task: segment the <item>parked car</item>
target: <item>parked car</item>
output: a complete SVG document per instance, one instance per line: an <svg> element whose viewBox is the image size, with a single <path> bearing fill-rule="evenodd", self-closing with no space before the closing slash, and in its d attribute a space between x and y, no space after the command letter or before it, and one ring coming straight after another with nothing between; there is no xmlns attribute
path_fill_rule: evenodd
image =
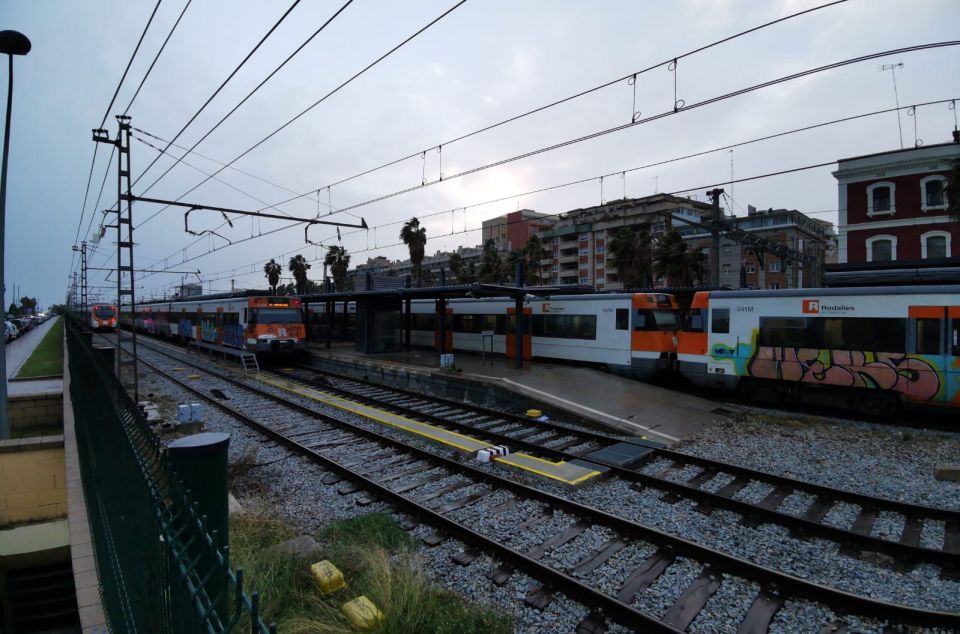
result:
<svg viewBox="0 0 960 634"><path fill-rule="evenodd" d="M5 321L5 340L9 342L19 336L19 329L10 321Z"/></svg>

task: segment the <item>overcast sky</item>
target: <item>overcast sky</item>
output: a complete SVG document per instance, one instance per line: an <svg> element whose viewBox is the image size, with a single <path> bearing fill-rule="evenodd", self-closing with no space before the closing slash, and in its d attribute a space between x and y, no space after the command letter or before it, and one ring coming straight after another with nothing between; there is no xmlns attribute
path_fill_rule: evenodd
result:
<svg viewBox="0 0 960 634"><path fill-rule="evenodd" d="M795 18L680 60L675 73L663 66L580 99L436 150L442 142L648 67L746 29L822 3L803 0L559 1L471 0L241 159L217 177L182 198L186 201L254 211L307 192L303 198L277 207L285 214L314 216L436 179L450 175L631 121L634 96L640 119L673 110L675 78L678 99L693 103L806 69L892 49L957 39L958 0L854 0ZM812 75L363 206L327 219L369 223L370 231L340 230L354 265L376 255L405 258L406 247L395 246L402 221L419 215L428 229L427 253L480 243L481 221L522 207L553 214L615 198L688 190L703 200L705 187L731 179L740 178L900 147L897 117L889 113L605 179L536 194L524 192L644 165L791 129L895 106L892 77L879 66L903 62L896 76L901 105L960 97L960 46L890 56ZM14 282L45 305L63 301L94 147L90 130L98 127L155 1L6 0L0 9L0 28L20 30L32 40L32 53L15 59L15 83L6 220L6 304ZM176 200L225 162L230 161L455 4L456 0L356 0L198 148L149 191L145 192L172 162L163 157L134 188L134 194ZM135 128L169 141L287 9L292 1L194 0L129 111ZM322 257L323 249L305 244L302 225L240 243L288 222L239 220L200 240L184 232L183 209L169 208L144 224L161 207L139 202L134 207L137 265L142 268L201 269L206 291L264 286L262 263L271 257ZM189 148L346 1L303 0L177 142ZM830 166L732 186L733 213L745 214L746 206L794 208L836 223L837 193ZM113 115L123 112L187 0L163 0L106 122L112 138L117 128ZM956 112L941 103L901 117L904 146L949 142ZM94 207L111 152L105 144L99 149L80 239L95 237L102 214L116 199L115 163L98 206ZM131 148L135 179L157 155L158 141L138 132ZM141 298L170 290L181 278L169 274L140 276ZM426 155L325 190L316 190L379 164L428 149ZM114 266L112 230L91 255L91 266ZM224 221L217 213L195 212L189 216L192 230L214 229ZM336 245L336 230L314 226L310 239ZM101 285L106 272L91 272L91 285Z"/></svg>

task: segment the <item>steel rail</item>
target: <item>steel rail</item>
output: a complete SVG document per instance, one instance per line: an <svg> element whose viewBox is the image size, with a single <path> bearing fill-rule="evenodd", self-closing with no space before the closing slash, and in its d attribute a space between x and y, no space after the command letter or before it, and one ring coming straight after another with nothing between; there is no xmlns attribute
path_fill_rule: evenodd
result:
<svg viewBox="0 0 960 634"><path fill-rule="evenodd" d="M492 445L503 444L524 449L532 453L566 461L579 459L600 464L610 469L611 473L624 480L652 487L693 500L707 507L721 508L768 523L779 524L802 534L825 538L845 546L888 555L904 563L927 563L952 571L960 571L960 553L945 551L878 538L810 520L725 496L662 477L646 474L592 458L554 449L513 437L507 434L480 429L469 424L451 420L410 407L381 401L373 397L357 394L345 388L327 385L271 368L270 372L286 379L292 377L311 386L383 408L491 440ZM881 498L871 508L887 510ZM577 436L579 431L560 427L568 435ZM438 400L431 396L418 395L419 400ZM526 426L535 426L537 422L526 418ZM487 414L493 418L502 418L492 410ZM351 382L373 385L353 379L346 379ZM393 389L374 386L388 392ZM728 471L724 465L716 469ZM832 497L834 489L827 489Z"/></svg>
<svg viewBox="0 0 960 634"><path fill-rule="evenodd" d="M357 434L403 451L424 461L439 465L461 475L506 489L572 515L587 518L594 524L607 527L623 535L653 543L680 556L685 556L716 570L754 581L764 590L805 599L825 605L841 614L852 614L895 621L907 625L960 627L960 613L927 610L884 602L811 582L755 564L526 485L510 480L335 418L158 349L153 351L193 366L210 375L305 415L332 423ZM475 538L485 551L502 552L507 561L519 561L530 565L534 576L561 589L572 597L588 596L610 616L630 626L637 624L629 619L640 619L660 631L676 631L635 609L564 574L456 523L340 465L336 470L374 490L376 495L392 500L438 522L457 534L467 536L468 541ZM221 409L246 420L253 420L209 395L146 362L156 371ZM269 434L292 448L312 455L317 453L272 429ZM258 428L269 429L253 421Z"/></svg>

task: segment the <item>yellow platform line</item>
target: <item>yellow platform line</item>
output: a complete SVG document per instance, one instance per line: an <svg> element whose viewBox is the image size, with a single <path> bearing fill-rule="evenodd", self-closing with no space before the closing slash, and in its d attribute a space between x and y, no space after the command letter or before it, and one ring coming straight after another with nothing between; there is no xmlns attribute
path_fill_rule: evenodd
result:
<svg viewBox="0 0 960 634"><path fill-rule="evenodd" d="M273 387L294 393L300 396L314 400L390 426L471 453L490 446L487 442L462 434L448 430L443 430L432 425L414 420L321 391L303 387L289 382L272 380L259 375L255 379ZM573 479L549 472L548 468L561 469L566 465L580 469L584 468L564 462L554 462L519 452L515 454L494 458L495 460L526 471L571 485L579 484L590 478L601 475L599 471L589 470ZM523 463L528 460L543 463L544 469L538 469ZM440 430L442 434L430 433L422 428ZM513 456L524 460L512 460Z"/></svg>

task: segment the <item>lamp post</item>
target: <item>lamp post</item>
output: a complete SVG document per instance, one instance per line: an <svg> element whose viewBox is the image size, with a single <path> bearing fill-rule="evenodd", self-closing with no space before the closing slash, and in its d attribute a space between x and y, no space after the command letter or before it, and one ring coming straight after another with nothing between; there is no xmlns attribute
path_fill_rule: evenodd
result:
<svg viewBox="0 0 960 634"><path fill-rule="evenodd" d="M19 32L11 30L0 31L0 53L7 54L9 59L8 88L2 159L2 168L0 168L0 287L2 291L0 304L5 312L4 258L5 252L5 213L7 170L11 121L13 82L13 55L26 55L31 50L31 44L28 38ZM0 373L3 379L0 389L0 440L10 438L10 424L8 414L5 349L5 332L4 337L0 338Z"/></svg>

